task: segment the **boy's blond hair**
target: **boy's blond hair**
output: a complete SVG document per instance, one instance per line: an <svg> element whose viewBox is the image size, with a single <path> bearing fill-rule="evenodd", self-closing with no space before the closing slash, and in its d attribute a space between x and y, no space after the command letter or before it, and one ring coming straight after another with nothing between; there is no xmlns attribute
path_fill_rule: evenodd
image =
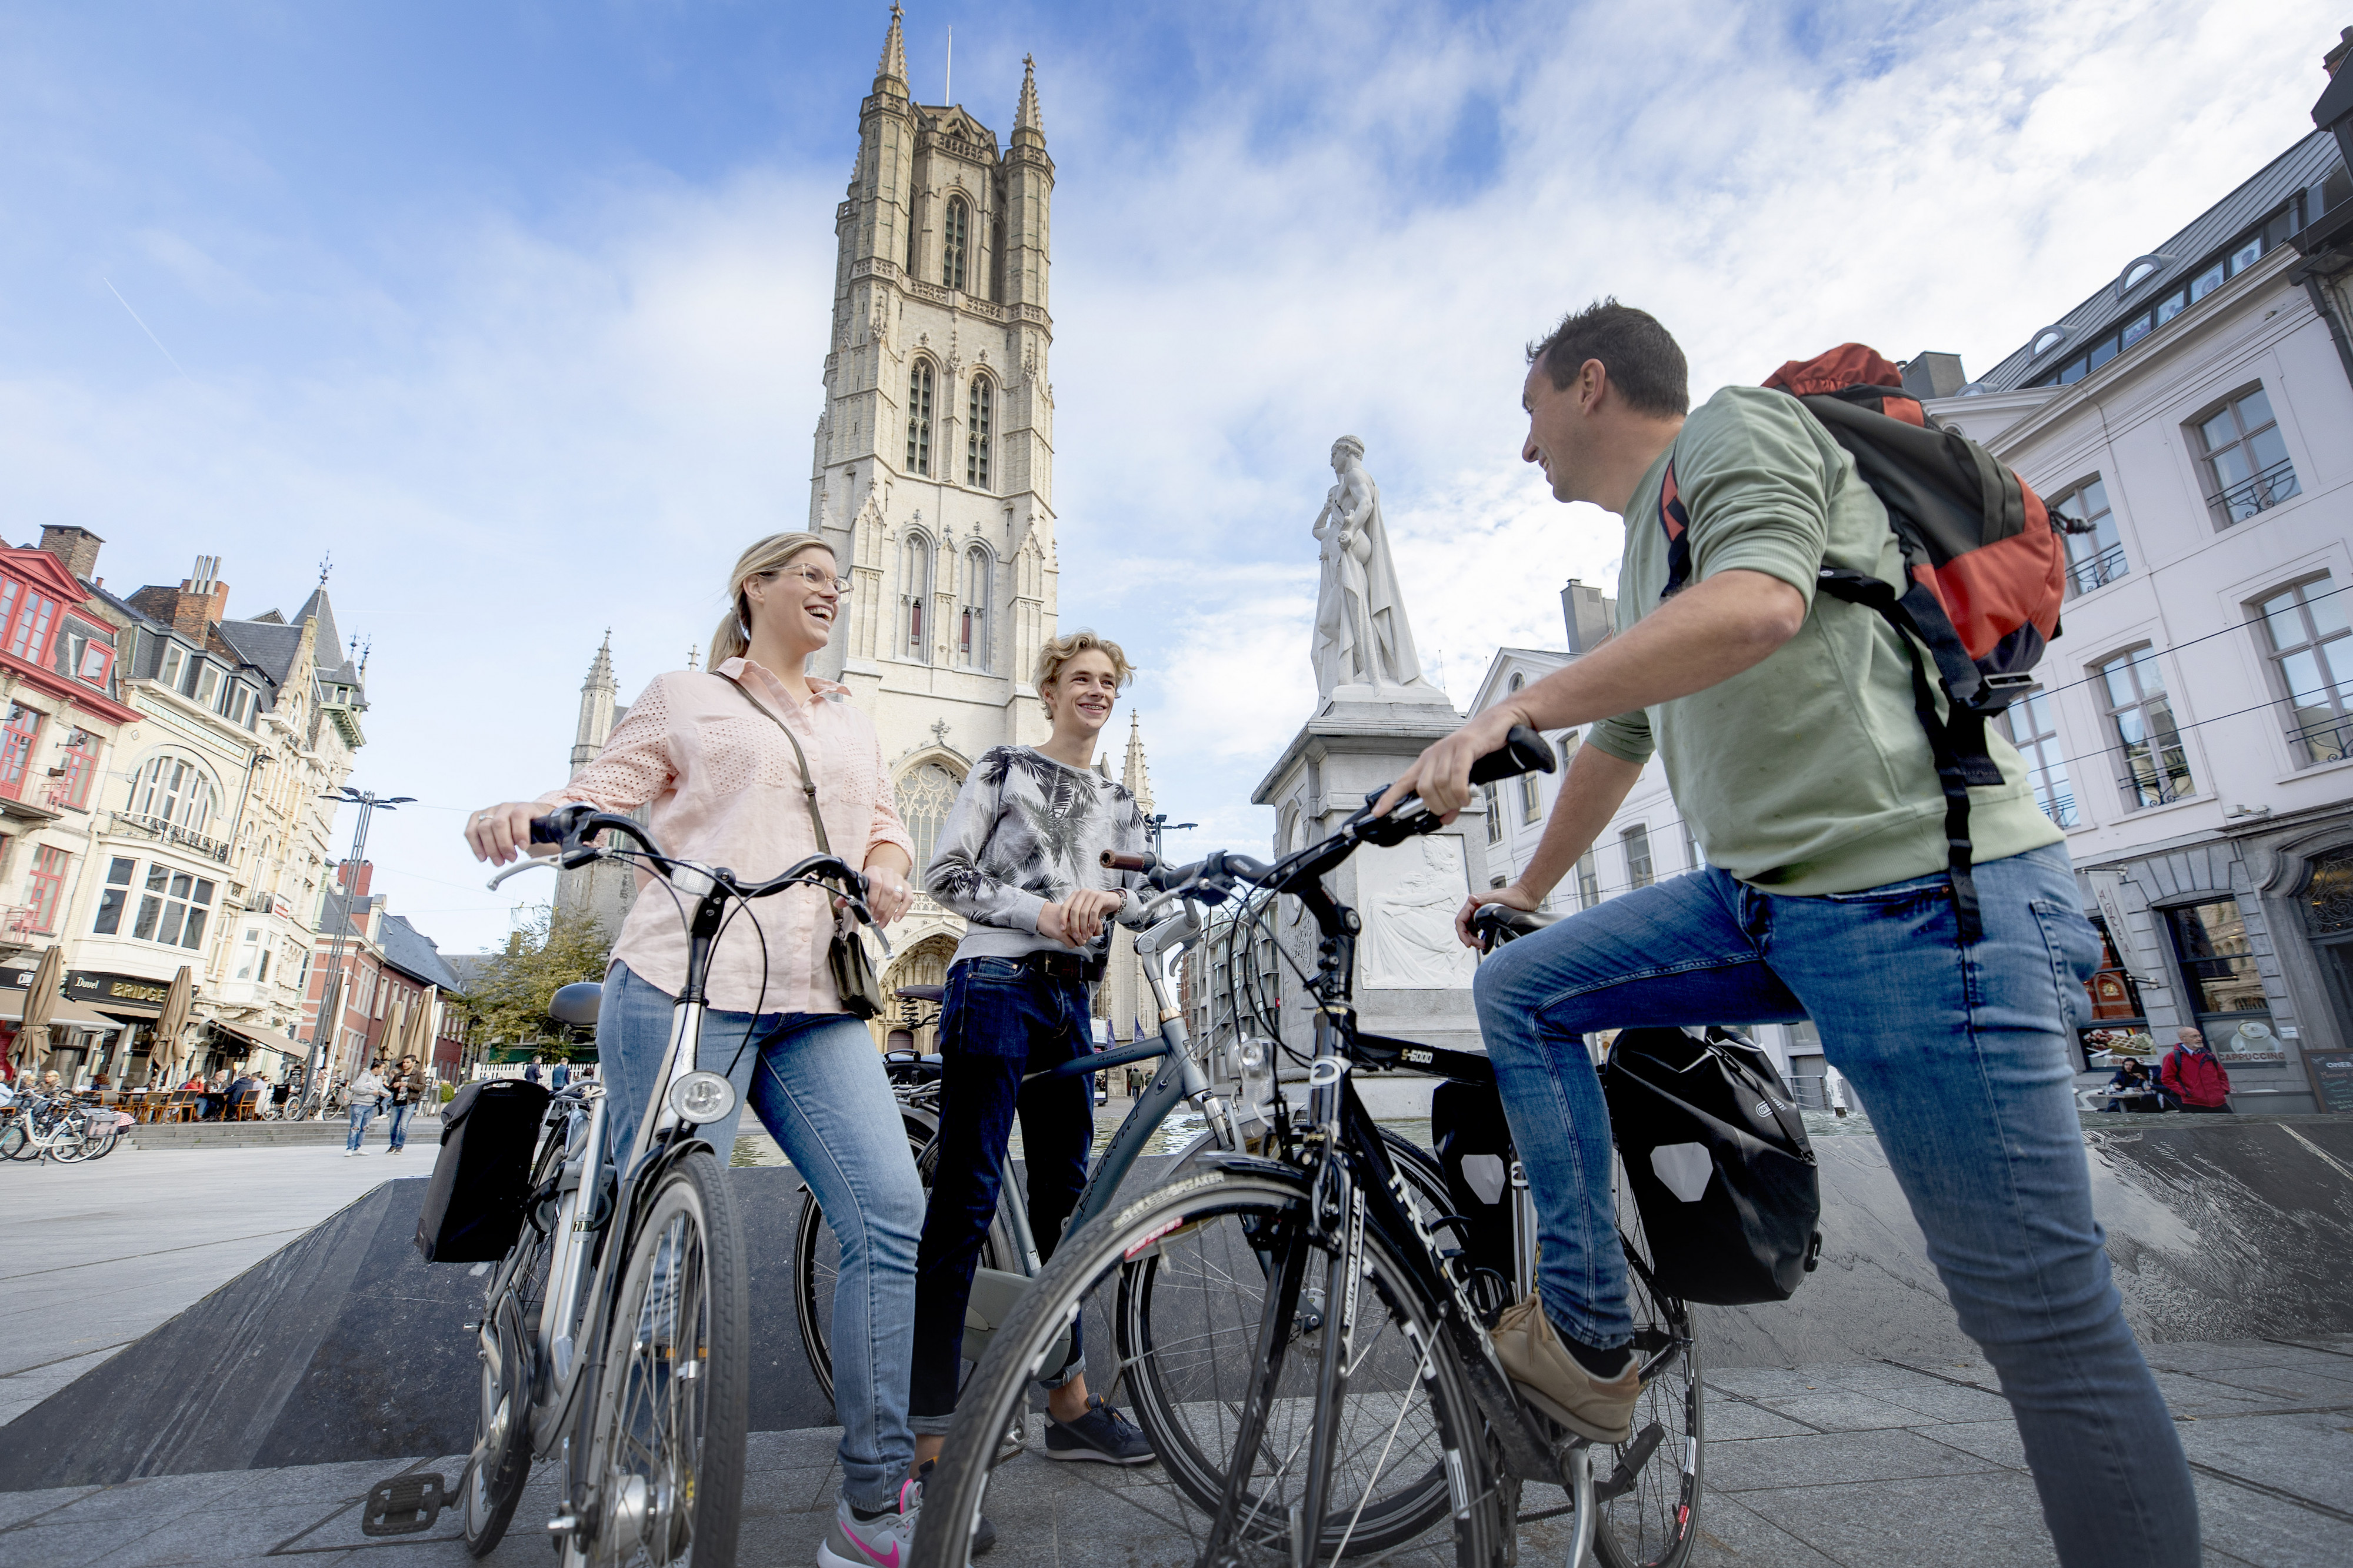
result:
<svg viewBox="0 0 2353 1568"><path fill-rule="evenodd" d="M1032 682L1041 690L1056 683L1064 667L1078 655L1090 651L1103 652L1111 660L1116 686L1123 688L1133 679L1134 668L1118 645L1087 628L1083 628L1046 642L1039 649Z"/></svg>

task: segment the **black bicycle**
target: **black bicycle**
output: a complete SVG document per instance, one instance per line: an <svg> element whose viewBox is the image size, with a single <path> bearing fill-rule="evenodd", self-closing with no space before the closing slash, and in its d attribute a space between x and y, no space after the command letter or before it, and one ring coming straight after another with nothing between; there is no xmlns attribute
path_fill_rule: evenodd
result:
<svg viewBox="0 0 2353 1568"><path fill-rule="evenodd" d="M1314 1015L1304 1109L1275 1116L1255 1152L1204 1151L1166 1184L1073 1231L997 1335L960 1400L957 1424L926 1497L913 1554L916 1568L964 1568L990 1484L992 1446L978 1435L1002 1430L1074 1318L1109 1298L1122 1373L1139 1381L1134 1405L1166 1461L1168 1485L1103 1489L1185 1535L1195 1561L1210 1568L1313 1568L1425 1541L1468 1568L1513 1563L1518 1526L1555 1515L1566 1521L1569 1568L1597 1556L1612 1568L1677 1568L1694 1542L1701 1489L1701 1385L1688 1310L1654 1289L1639 1225L1624 1231L1643 1392L1630 1441L1597 1447L1520 1402L1488 1335L1495 1312L1534 1289L1535 1214L1516 1160L1497 1160L1492 1189L1472 1198L1507 1211L1505 1258L1480 1251L1481 1215L1430 1213L1427 1184L1397 1158L1352 1084L1356 1069L1402 1066L1494 1092L1488 1059L1361 1031L1351 1001L1359 919L1321 880L1363 846L1391 847L1440 826L1414 799L1375 818L1377 792L1328 838L1267 865L1225 851L1182 868L1148 868L1163 898L1220 900L1252 889L1300 900L1320 934L1303 1003ZM1506 746L1472 768L1475 784L1551 769L1551 752L1533 731L1514 730ZM1496 914L1484 933L1499 939L1537 922ZM1524 1492L1559 1487L1559 1500Z"/></svg>

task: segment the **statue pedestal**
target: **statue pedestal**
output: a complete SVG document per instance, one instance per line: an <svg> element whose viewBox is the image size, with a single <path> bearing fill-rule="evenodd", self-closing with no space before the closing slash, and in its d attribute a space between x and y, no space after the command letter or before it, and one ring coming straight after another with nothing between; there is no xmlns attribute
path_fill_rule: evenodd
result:
<svg viewBox="0 0 2353 1568"><path fill-rule="evenodd" d="M1472 889L1488 887L1486 818L1482 803L1475 798L1453 824L1392 848L1362 847L1326 879L1335 899L1358 911L1364 928L1357 942L1355 1000L1361 1029L1450 1048L1482 1049L1470 989L1477 957L1452 932L1454 915ZM1458 728L1461 718L1433 687L1361 689L1342 686L1301 730L1254 792L1253 802L1278 809L1277 855L1322 838L1365 802L1366 795L1393 780L1430 743ZM1313 973L1318 932L1293 900L1275 914L1278 942L1302 969ZM1302 1052L1313 1047L1313 1023L1295 974L1284 973L1284 1043Z"/></svg>

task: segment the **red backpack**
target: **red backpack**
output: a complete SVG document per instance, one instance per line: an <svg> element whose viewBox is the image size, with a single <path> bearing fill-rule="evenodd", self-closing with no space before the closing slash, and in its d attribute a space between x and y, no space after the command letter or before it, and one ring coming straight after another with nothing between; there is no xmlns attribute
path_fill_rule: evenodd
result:
<svg viewBox="0 0 2353 1568"><path fill-rule="evenodd" d="M1788 362L1763 384L1794 395L1855 460L1860 476L1883 503L1904 554L1909 579L1901 592L1871 574L1824 565L1817 590L1873 610L1897 629L1912 657L1915 708L1929 738L1947 808L1948 861L1963 942L1975 942L1982 931L1971 869L1968 788L2003 783L1986 745L1985 722L2036 684L2029 672L2059 633L2065 564L2062 523L2020 478L1979 446L1955 432L1929 427L1919 401L1902 389L1899 368L1872 349L1850 342L1807 362ZM1680 500L1671 461L1662 488L1660 521L1669 542L1669 595L1689 575L1688 515ZM1939 688L1947 700L1941 715L1935 696Z"/></svg>

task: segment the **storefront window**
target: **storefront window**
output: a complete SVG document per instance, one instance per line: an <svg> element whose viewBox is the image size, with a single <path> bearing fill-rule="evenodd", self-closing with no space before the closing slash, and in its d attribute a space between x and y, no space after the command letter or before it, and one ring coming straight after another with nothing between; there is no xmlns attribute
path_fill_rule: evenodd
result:
<svg viewBox="0 0 2353 1568"><path fill-rule="evenodd" d="M2166 910L2194 1020L2217 1053L2276 1055L2281 1048L2271 1026L2267 1000L2242 913L2236 900L2228 899Z"/></svg>
<svg viewBox="0 0 2353 1568"><path fill-rule="evenodd" d="M2306 927L2337 1016L2339 1040L2353 1040L2353 848L2343 848L2319 858L2314 863L2311 880L2304 898Z"/></svg>

